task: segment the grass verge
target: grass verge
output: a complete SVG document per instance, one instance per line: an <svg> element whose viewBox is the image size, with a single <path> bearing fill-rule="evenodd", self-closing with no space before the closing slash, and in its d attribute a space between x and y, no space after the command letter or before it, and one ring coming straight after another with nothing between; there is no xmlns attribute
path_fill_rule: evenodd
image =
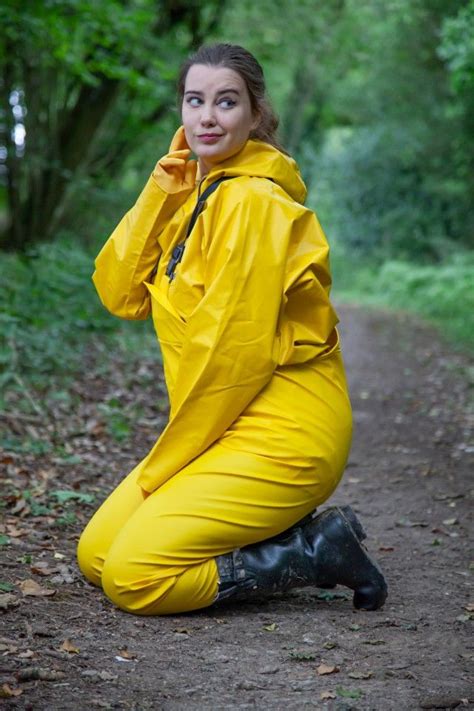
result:
<svg viewBox="0 0 474 711"><path fill-rule="evenodd" d="M334 277L334 288L333 295L335 300L401 309L420 315L437 327L441 335L450 345L470 351L474 350L474 254L470 252L460 253L437 265L419 265L403 261L391 260L379 265L351 258L342 252L334 250L332 261Z"/></svg>

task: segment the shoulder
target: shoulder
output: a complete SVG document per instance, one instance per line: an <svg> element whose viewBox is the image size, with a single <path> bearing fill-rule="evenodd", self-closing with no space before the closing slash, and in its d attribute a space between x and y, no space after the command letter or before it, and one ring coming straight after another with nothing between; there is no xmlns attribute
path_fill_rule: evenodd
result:
<svg viewBox="0 0 474 711"><path fill-rule="evenodd" d="M264 213L268 211L283 212L292 219L313 212L306 207L292 198L279 184L269 178L254 176L236 176L221 184L216 194L216 206L232 211L236 210L240 211L252 208Z"/></svg>

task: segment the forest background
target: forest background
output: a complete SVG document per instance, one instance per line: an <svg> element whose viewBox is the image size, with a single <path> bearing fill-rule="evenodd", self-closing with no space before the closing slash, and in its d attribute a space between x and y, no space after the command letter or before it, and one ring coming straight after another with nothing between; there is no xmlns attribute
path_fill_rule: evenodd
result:
<svg viewBox="0 0 474 711"><path fill-rule="evenodd" d="M271 97L281 119L281 140L298 161L309 188L308 205L316 210L332 247L335 299L413 310L434 321L448 340L467 348L474 346L474 169L474 0L259 0L190 2L146 0L32 0L28 3L6 0L0 6L0 321L1 409L13 408L39 415L48 397L70 400L71 377L91 354L106 368L110 352L138 362L148 348L156 348L150 324L125 323L110 317L100 305L90 281L93 257L124 212L131 206L180 121L175 98L175 80L180 62L202 42L223 41L242 44L256 54L264 67ZM118 436L124 424L109 402L109 418Z"/></svg>

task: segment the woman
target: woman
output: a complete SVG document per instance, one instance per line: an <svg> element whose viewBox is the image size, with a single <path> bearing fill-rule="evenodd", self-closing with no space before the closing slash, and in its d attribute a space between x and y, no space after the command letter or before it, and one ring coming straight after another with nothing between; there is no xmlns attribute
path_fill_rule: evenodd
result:
<svg viewBox="0 0 474 711"><path fill-rule="evenodd" d="M279 149L275 139L277 121L266 100L263 73L255 58L241 47L221 44L200 49L183 67L179 83L183 127L174 135L169 154L159 161L135 206L126 214L97 257L94 281L102 302L114 315L139 320L152 314L163 355L170 406L169 422L154 447L102 505L81 536L78 552L80 568L121 610L147 615L175 613L206 607L217 601L310 584L327 587L341 583L353 589L356 608L375 609L384 603L387 589L382 574L360 543L364 533L350 508L331 508L314 518L307 515L330 496L340 480L348 454L351 435L351 413L336 327L337 318L329 300L328 246L314 214L303 206L306 190L294 161Z"/></svg>

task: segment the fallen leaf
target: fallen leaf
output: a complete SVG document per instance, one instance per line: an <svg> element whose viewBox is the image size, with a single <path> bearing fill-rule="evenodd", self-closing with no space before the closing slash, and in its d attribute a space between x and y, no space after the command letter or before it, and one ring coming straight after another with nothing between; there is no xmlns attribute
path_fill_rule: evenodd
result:
<svg viewBox="0 0 474 711"><path fill-rule="evenodd" d="M330 601L338 599L343 599L345 600L350 598L347 592L341 591L334 591L321 589L317 591L315 597L319 600Z"/></svg>
<svg viewBox="0 0 474 711"><path fill-rule="evenodd" d="M441 501L443 501L449 499L455 499L464 498L466 494L462 493L442 493L433 496L434 500Z"/></svg>
<svg viewBox="0 0 474 711"><path fill-rule="evenodd" d="M469 603L463 608L469 612L474 612L474 603Z"/></svg>
<svg viewBox="0 0 474 711"><path fill-rule="evenodd" d="M22 652L17 655L19 658L26 659L31 658L35 656L35 652L33 650L29 649L25 650L27 651Z"/></svg>
<svg viewBox="0 0 474 711"><path fill-rule="evenodd" d="M126 648L123 648L125 649L119 651L119 655L123 658L127 660L132 660L137 658L137 656L135 653L131 652Z"/></svg>
<svg viewBox="0 0 474 711"><path fill-rule="evenodd" d="M48 576L58 572L60 568L56 567L52 568L48 567L48 563L40 562L30 567L31 572L38 575L44 576Z"/></svg>
<svg viewBox="0 0 474 711"><path fill-rule="evenodd" d="M59 649L68 653L73 654L78 654L80 650L68 639L65 639Z"/></svg>
<svg viewBox="0 0 474 711"><path fill-rule="evenodd" d="M102 671L97 675L104 681L112 681L118 678L117 677L117 676L106 671Z"/></svg>
<svg viewBox="0 0 474 711"><path fill-rule="evenodd" d="M356 624L353 624L349 625L349 630L353 631L357 631L361 629L361 625Z"/></svg>
<svg viewBox="0 0 474 711"><path fill-rule="evenodd" d="M56 681L65 677L65 672L37 667L28 667L16 673L17 681L30 681L34 680L51 681Z"/></svg>
<svg viewBox="0 0 474 711"><path fill-rule="evenodd" d="M323 647L328 650L338 647L338 643L333 641L328 641L323 644Z"/></svg>
<svg viewBox="0 0 474 711"><path fill-rule="evenodd" d="M353 671L348 674L349 677L353 679L368 679L372 677L374 672L370 671Z"/></svg>
<svg viewBox="0 0 474 711"><path fill-rule="evenodd" d="M394 551L394 547L392 546L379 546L379 551L384 552L390 552Z"/></svg>
<svg viewBox="0 0 474 711"><path fill-rule="evenodd" d="M131 659L125 658L121 656L117 655L115 656L115 660L119 662L132 663L133 660Z"/></svg>
<svg viewBox="0 0 474 711"><path fill-rule="evenodd" d="M58 560L63 560L66 556L63 554L56 552L54 554L54 558Z"/></svg>
<svg viewBox="0 0 474 711"><path fill-rule="evenodd" d="M278 629L278 625L276 623L272 623L268 625L264 625L262 628L264 630L272 632Z"/></svg>
<svg viewBox="0 0 474 711"><path fill-rule="evenodd" d="M55 594L56 590L40 586L37 582L32 579L28 579L18 583L18 586L22 592L24 596L51 596Z"/></svg>
<svg viewBox="0 0 474 711"><path fill-rule="evenodd" d="M6 531L9 536L14 538L23 536L27 534L29 532L25 529L20 529L13 525L7 525L6 527Z"/></svg>
<svg viewBox="0 0 474 711"><path fill-rule="evenodd" d="M411 521L405 518L401 518L396 522L396 526L403 527L428 527L428 523L424 521Z"/></svg>
<svg viewBox="0 0 474 711"><path fill-rule="evenodd" d="M331 691L323 691L320 695L320 700L329 700L337 698L337 694Z"/></svg>
<svg viewBox="0 0 474 711"><path fill-rule="evenodd" d="M318 666L316 670L318 675L326 675L336 673L340 671L339 667L338 667L334 665L328 665L323 663Z"/></svg>
<svg viewBox="0 0 474 711"><path fill-rule="evenodd" d="M9 698L16 697L20 696L24 691L20 688L13 688L8 684L6 683L1 686L0 692L0 698Z"/></svg>
<svg viewBox="0 0 474 711"><path fill-rule="evenodd" d="M0 594L0 610L6 610L9 608L17 606L19 604L19 600L14 594L8 593Z"/></svg>
<svg viewBox="0 0 474 711"><path fill-rule="evenodd" d="M11 583L5 582L0 582L0 591L3 592L11 592L14 588L14 587Z"/></svg>
<svg viewBox="0 0 474 711"><path fill-rule="evenodd" d="M17 652L19 648L18 646L11 643L0 643L0 653L2 653L2 655L12 654Z"/></svg>
<svg viewBox="0 0 474 711"><path fill-rule="evenodd" d="M458 519L456 518L449 518L442 521L443 524L449 526L458 524Z"/></svg>
<svg viewBox="0 0 474 711"><path fill-rule="evenodd" d="M15 515L24 510L27 505L27 503L24 499L20 498L17 502L16 504L10 511L11 514Z"/></svg>
<svg viewBox="0 0 474 711"><path fill-rule="evenodd" d="M175 628L173 631L174 633L183 634L189 635L190 634L190 630L188 628L184 628L180 627L182 628Z"/></svg>

